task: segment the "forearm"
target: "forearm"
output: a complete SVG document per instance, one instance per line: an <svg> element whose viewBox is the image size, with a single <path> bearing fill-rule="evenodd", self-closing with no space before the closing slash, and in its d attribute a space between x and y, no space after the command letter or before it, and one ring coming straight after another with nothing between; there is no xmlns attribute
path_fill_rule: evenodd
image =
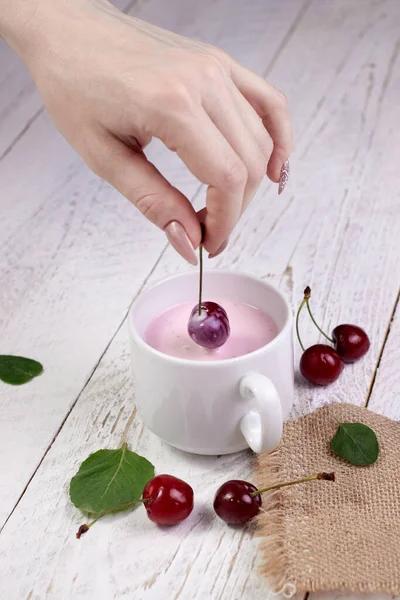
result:
<svg viewBox="0 0 400 600"><path fill-rule="evenodd" d="M49 0L0 0L0 34L7 42L20 55L24 53L24 49L29 42L28 38L31 36L31 29L34 19L34 17L40 7L39 5L47 3Z"/></svg>
<svg viewBox="0 0 400 600"><path fill-rule="evenodd" d="M29 61L29 56L39 48L45 48L47 38L61 25L67 13L69 17L73 16L77 19L82 8L97 4L108 4L107 0L0 0L0 35L25 61Z"/></svg>

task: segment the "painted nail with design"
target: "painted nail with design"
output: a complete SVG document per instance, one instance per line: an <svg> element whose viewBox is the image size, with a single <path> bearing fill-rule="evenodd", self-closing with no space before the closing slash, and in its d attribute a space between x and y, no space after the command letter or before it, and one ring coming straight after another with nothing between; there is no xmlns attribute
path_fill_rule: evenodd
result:
<svg viewBox="0 0 400 600"><path fill-rule="evenodd" d="M169 242L180 255L183 258L192 265L197 266L198 260L194 248L183 226L177 221L171 221L165 228L165 233Z"/></svg>
<svg viewBox="0 0 400 600"><path fill-rule="evenodd" d="M279 182L278 195L280 195L284 190L287 184L289 178L290 168L289 160L286 160L283 164L281 169Z"/></svg>

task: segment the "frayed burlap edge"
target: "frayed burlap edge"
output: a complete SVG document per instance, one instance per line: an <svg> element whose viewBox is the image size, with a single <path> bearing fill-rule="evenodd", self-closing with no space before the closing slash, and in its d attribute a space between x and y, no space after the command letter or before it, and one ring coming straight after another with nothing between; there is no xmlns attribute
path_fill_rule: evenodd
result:
<svg viewBox="0 0 400 600"><path fill-rule="evenodd" d="M381 593L388 595L398 596L400 591L400 582L382 585L382 582L372 584L368 583L341 582L337 581L333 584L326 585L316 584L311 580L305 584L297 580L297 576L291 565L287 547L286 515L285 502L289 488L263 493L263 503L262 512L255 522L256 534L261 540L259 544L260 553L262 557L258 570L261 576L267 578L274 594L282 594L290 599L295 593L313 592L340 591L352 592L360 594ZM284 453L281 446L270 454L264 453L256 457L255 474L255 484L259 487L266 487L282 482L288 476L284 462ZM379 433L381 429L390 424L398 426L398 423L386 417L356 406L339 403L318 409L313 414L329 410L338 421L363 422ZM381 431L380 436L381 454L386 455L388 443ZM335 470L332 465L326 465L325 471ZM345 460L338 464L346 465ZM312 415L301 418L310 419ZM298 472L298 477L304 475Z"/></svg>
<svg viewBox="0 0 400 600"><path fill-rule="evenodd" d="M268 578L274 593L290 598L296 593L296 583L288 568L288 560L285 552L284 543L285 534L283 518L283 510L281 504L282 490L275 490L263 494L263 504L256 522L258 536L263 538L258 547L264 559L259 568L260 575ZM262 481L256 481L257 487L269 487L282 481L281 473L282 467L279 448L271 453L259 456L257 460L258 466L256 473L262 472Z"/></svg>

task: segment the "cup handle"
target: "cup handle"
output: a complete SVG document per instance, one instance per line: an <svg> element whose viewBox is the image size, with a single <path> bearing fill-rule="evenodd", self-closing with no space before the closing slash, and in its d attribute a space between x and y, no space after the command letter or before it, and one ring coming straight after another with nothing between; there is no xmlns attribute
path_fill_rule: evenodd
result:
<svg viewBox="0 0 400 600"><path fill-rule="evenodd" d="M249 374L242 379L240 383L240 394L245 399L255 402L255 409L250 410L242 418L240 422L240 429L250 448L257 453L274 450L278 445L282 436L283 424L282 408L279 396L275 386L269 378L260 374Z"/></svg>

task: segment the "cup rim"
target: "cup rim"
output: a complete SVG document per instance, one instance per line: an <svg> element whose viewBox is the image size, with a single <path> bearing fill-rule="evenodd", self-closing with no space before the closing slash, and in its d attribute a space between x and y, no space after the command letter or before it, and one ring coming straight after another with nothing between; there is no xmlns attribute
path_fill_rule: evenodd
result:
<svg viewBox="0 0 400 600"><path fill-rule="evenodd" d="M192 271L188 271L164 278L145 290L136 297L131 306L128 312L128 324L130 336L144 349L162 359L177 365L183 365L198 366L198 368L215 368L242 363L248 359L262 355L265 350L277 345L291 327L293 316L291 308L285 297L277 287L253 275L239 271L231 271L227 269L210 269L204 271L204 277L211 273L217 273L220 275L227 275L249 280L254 281L272 289L279 297L286 309L286 318L283 326L272 340L258 349L246 354L240 356L218 360L202 361L177 357L166 354L156 349L147 343L139 333L133 319L133 313L138 302L143 300L149 294L168 281L177 280L193 275Z"/></svg>

